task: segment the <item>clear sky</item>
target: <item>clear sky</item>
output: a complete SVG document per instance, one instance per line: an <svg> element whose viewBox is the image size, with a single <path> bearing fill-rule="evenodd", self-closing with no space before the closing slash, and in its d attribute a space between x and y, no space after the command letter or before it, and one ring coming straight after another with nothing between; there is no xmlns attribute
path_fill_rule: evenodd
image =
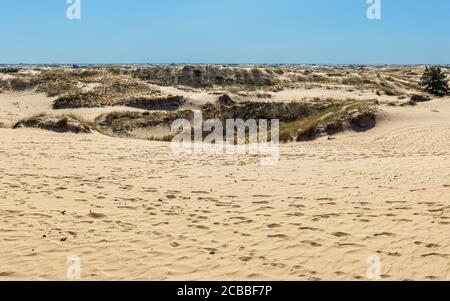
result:
<svg viewBox="0 0 450 301"><path fill-rule="evenodd" d="M382 20L368 20L366 12L368 7L367 0L81 0L81 20L69 20L66 15L67 5L66 0L0 0L0 63L319 63L408 64L423 63L450 64L450 0L381 0Z"/></svg>

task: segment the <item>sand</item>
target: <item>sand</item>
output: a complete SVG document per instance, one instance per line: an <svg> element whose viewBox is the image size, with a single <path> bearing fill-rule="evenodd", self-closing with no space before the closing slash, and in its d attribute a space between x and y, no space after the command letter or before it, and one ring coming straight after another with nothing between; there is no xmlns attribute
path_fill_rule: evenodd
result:
<svg viewBox="0 0 450 301"><path fill-rule="evenodd" d="M450 136L450 99L446 97L412 107L381 107L383 117L376 128L366 133L342 133L334 140L320 139L313 142L282 145L279 165L262 167L256 156L234 156L174 155L167 143L106 137L99 134L82 135L53 133L34 129L0 129L0 280L67 280L68 256L78 256L81 260L81 280L366 280L369 266L366 259L376 254L381 261L380 279L393 280L450 280Z"/></svg>
<svg viewBox="0 0 450 301"><path fill-rule="evenodd" d="M42 93L37 93L33 91L15 93L8 92L0 94L0 121L4 126L2 127L10 127L22 119L35 115L44 113L49 114L61 115L66 114L73 114L91 121L95 120L95 118L102 114L117 111L144 111L135 108L120 106L91 108L69 109L64 109L54 110L52 105L56 97L48 97Z"/></svg>

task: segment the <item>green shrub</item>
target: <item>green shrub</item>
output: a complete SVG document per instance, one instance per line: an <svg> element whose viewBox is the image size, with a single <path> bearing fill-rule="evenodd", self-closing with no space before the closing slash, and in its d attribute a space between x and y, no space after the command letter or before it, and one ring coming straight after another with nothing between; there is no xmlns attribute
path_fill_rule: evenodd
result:
<svg viewBox="0 0 450 301"><path fill-rule="evenodd" d="M449 93L448 80L447 76L442 70L439 66L433 66L429 67L427 66L425 71L420 80L420 84L423 90L433 95L440 96L444 96Z"/></svg>
<svg viewBox="0 0 450 301"><path fill-rule="evenodd" d="M17 68L12 68L9 67L5 68L0 68L0 73L7 74L18 73L20 70Z"/></svg>

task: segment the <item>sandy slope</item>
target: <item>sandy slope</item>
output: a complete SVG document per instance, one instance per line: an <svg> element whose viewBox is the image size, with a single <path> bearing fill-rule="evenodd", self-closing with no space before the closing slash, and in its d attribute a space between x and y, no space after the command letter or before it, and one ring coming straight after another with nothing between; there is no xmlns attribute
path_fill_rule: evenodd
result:
<svg viewBox="0 0 450 301"><path fill-rule="evenodd" d="M47 112L52 109L52 103L53 99L47 97L43 94L37 94L33 92L13 93L0 93L0 121L6 126L10 126L19 120L26 117L36 114Z"/></svg>
<svg viewBox="0 0 450 301"><path fill-rule="evenodd" d="M366 279L368 257L375 254L382 259L382 275L384 279L450 279L450 120L450 99L441 99L414 107L384 109L384 119L376 129L366 133L345 133L330 141L324 139L310 143L282 145L280 164L270 167L260 167L258 158L249 156L232 157L182 156L172 154L169 145L163 143L109 138L98 134L88 135L57 134L38 130L23 129L19 130L0 129L0 280L17 279L66 279L67 255L78 255L82 261L82 279L140 279L147 280L178 279L273 279L277 280L324 279Z"/></svg>
<svg viewBox="0 0 450 301"><path fill-rule="evenodd" d="M1 127L10 127L20 120L34 115L43 113L59 115L71 113L89 120L93 120L98 116L104 113L115 111L142 111L139 109L121 106L93 108L66 109L54 110L52 107L53 101L57 98L51 98L41 93L37 93L33 91L23 92L4 93L0 94L0 123L4 124Z"/></svg>
<svg viewBox="0 0 450 301"><path fill-rule="evenodd" d="M372 92L352 91L352 92L334 87L329 89L325 89L321 87L308 89L303 88L293 89L286 89L282 91L268 93L271 98L256 98L254 94L250 93L248 97L244 97L224 91L216 91L216 93L207 92L202 90L184 90L174 87L165 87L153 85L154 89L161 90L164 95L182 95L186 100L185 108L200 106L206 103L216 101L221 93L229 93L236 101L270 101L285 102L298 101L304 99L318 98L323 99L330 98L340 100L350 99L365 100L377 100L380 104L389 103L400 103L408 100L400 100L394 96L378 95ZM57 114L61 114L72 113L89 120L93 120L101 114L113 111L142 111L129 107L123 107L119 106L113 107L68 109L53 110L52 105L56 97L50 98L44 94L33 91L28 91L24 92L8 92L0 93L0 127L9 127L21 119L42 113Z"/></svg>

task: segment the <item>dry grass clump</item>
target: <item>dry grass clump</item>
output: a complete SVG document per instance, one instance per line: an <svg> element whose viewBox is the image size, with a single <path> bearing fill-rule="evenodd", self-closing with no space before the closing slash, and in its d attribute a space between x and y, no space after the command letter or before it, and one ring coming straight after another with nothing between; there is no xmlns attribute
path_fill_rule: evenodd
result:
<svg viewBox="0 0 450 301"><path fill-rule="evenodd" d="M412 79L401 79L399 75L393 75L385 76L378 73L372 72L374 73L365 73L358 75L353 75L346 77L342 79L341 83L345 85L355 87L360 90L371 90L375 91L379 95L383 94L389 96L402 96L406 94L410 90L416 91L418 88L418 84Z"/></svg>
<svg viewBox="0 0 450 301"><path fill-rule="evenodd" d="M9 82L8 80L4 80L0 79L0 93L4 90L8 90L10 89Z"/></svg>
<svg viewBox="0 0 450 301"><path fill-rule="evenodd" d="M412 78L406 77L408 76L392 75L388 75L385 79L405 89L407 89L415 91L419 91L420 89L420 85L418 81Z"/></svg>
<svg viewBox="0 0 450 301"><path fill-rule="evenodd" d="M245 120L252 119L264 119L268 120L273 119L278 119L282 122L288 122L304 118L319 110L326 108L331 105L331 102L327 100L323 101L319 100L310 100L312 101L292 102L288 103L280 102L253 102L249 101L240 103L235 103L231 105L221 105L207 104L202 107L204 118L209 119L219 119L223 120L230 119L241 119Z"/></svg>
<svg viewBox="0 0 450 301"><path fill-rule="evenodd" d="M45 72L38 76L39 86L37 91L46 93L49 97L53 97L67 95L74 95L83 92L79 85L94 83L100 81L99 76L102 74L98 71L94 70L50 70L52 71Z"/></svg>
<svg viewBox="0 0 450 301"><path fill-rule="evenodd" d="M12 129L27 127L25 128L36 128L62 133L70 132L73 133L91 133L95 128L93 124L87 121L72 115L61 115L57 116L44 114L40 114L23 119L15 124Z"/></svg>
<svg viewBox="0 0 450 301"><path fill-rule="evenodd" d="M253 87L273 86L278 82L276 73L268 72L264 69L256 68L228 67L212 65L204 66L191 66L175 66L165 67L155 66L143 68L134 71L133 76L142 80L148 81L152 83L167 86L180 85L195 88L209 88L215 86L230 86Z"/></svg>
<svg viewBox="0 0 450 301"><path fill-rule="evenodd" d="M373 88L377 89L377 94L379 94L384 93L385 95L392 96L399 96L403 95L403 94L395 84L390 83L385 80L381 80L379 84L375 85L375 87Z"/></svg>
<svg viewBox="0 0 450 301"><path fill-rule="evenodd" d="M179 109L185 102L183 96L132 96L131 98L127 99L122 102L118 103L118 104L130 107L147 110L164 110L171 111Z"/></svg>
<svg viewBox="0 0 450 301"><path fill-rule="evenodd" d="M285 70L284 72L283 68L277 67L267 67L269 68L264 68L264 71L271 75L276 75L280 76L285 74Z"/></svg>
<svg viewBox="0 0 450 301"><path fill-rule="evenodd" d="M333 104L325 108L318 110L307 117L290 122L282 122L280 125L280 140L284 142L297 141L308 141L324 135L334 135L347 129L351 129L357 131L365 131L375 126L376 122L375 111L366 101L347 100L345 101L333 101Z"/></svg>
<svg viewBox="0 0 450 301"><path fill-rule="evenodd" d="M100 132L95 122L83 117L78 115L74 113L70 113L62 115L77 121L81 124L89 128L93 131L98 131Z"/></svg>
<svg viewBox="0 0 450 301"><path fill-rule="evenodd" d="M61 80L66 80L76 82L80 81L85 82L90 82L97 81L103 74L102 70L90 69L75 69L71 70L63 69L53 69L49 70L42 71L40 74L36 75L40 82L55 82Z"/></svg>
<svg viewBox="0 0 450 301"><path fill-rule="evenodd" d="M293 77L293 81L295 82L302 83L307 83L324 84L328 84L337 83L337 81L332 78L319 74L306 73L306 74L301 75L297 75Z"/></svg>
<svg viewBox="0 0 450 301"><path fill-rule="evenodd" d="M93 92L74 92L76 93L71 93L67 95L61 96L56 99L53 104L53 109L65 109L72 108L93 107L97 107L103 105L100 103L94 103L94 101L99 96Z"/></svg>
<svg viewBox="0 0 450 301"><path fill-rule="evenodd" d="M153 91L146 85L138 82L130 81L125 81L115 80L96 87L92 91L82 92L78 90L72 93L61 96L54 101L53 106L54 109L76 108L83 108L120 105L124 103L124 99L128 99L132 95L144 92L150 92L157 93L157 91Z"/></svg>
<svg viewBox="0 0 450 301"><path fill-rule="evenodd" d="M317 66L311 67L301 67L283 68L284 72L281 82L283 88L296 88L300 87L308 89L313 88L323 88L328 89L332 88L339 89L346 89L349 91L368 91L377 92L378 95L399 96L404 96L412 93L416 93L420 90L419 81L419 74L421 73L414 69L377 67L371 66L347 66L343 67Z"/></svg>
<svg viewBox="0 0 450 301"><path fill-rule="evenodd" d="M129 66L123 66L117 65L119 66L107 66L103 68L105 71L111 74L116 76L125 75L132 75L133 67Z"/></svg>
<svg viewBox="0 0 450 301"><path fill-rule="evenodd" d="M283 142L312 140L322 135L333 135L346 129L360 131L367 130L375 126L375 112L368 102L352 100L339 101L329 99L287 103L272 103L250 102L226 105L208 103L201 108L203 120L217 119L221 121L225 129L226 119L239 119L246 120L253 119L258 120L263 119L267 120L278 119L280 123L280 140ZM171 112L115 112L103 115L96 119L96 123L104 132L108 131L113 135L120 135L133 136L132 131L139 129L150 129L156 127L170 128L173 121L177 119L185 119L192 121L195 113L190 110ZM169 133L163 136L152 137L149 139L165 141L169 141L173 134Z"/></svg>
<svg viewBox="0 0 450 301"><path fill-rule="evenodd" d="M81 93L81 89L73 82L64 80L61 80L57 81L52 81L46 82L40 85L38 89L39 92L43 92L47 94L48 97L54 97L66 94L74 94Z"/></svg>
<svg viewBox="0 0 450 301"><path fill-rule="evenodd" d="M0 81L0 87L5 90L14 91L22 91L34 89L38 92L46 93L50 97L78 93L82 90L77 86L81 83L91 83L97 81L100 74L98 71L90 70L77 70L55 69L49 70L38 70L39 74L23 74L17 75L10 79Z"/></svg>
<svg viewBox="0 0 450 301"><path fill-rule="evenodd" d="M29 90L35 88L38 84L38 82L32 77L16 77L11 79L7 80L7 82L3 84L5 89L5 90L9 90L19 92Z"/></svg>
<svg viewBox="0 0 450 301"><path fill-rule="evenodd" d="M372 79L365 76L359 76L351 75L353 76L349 76L342 79L341 83L345 85L356 86L375 85L376 83L376 81Z"/></svg>
<svg viewBox="0 0 450 301"><path fill-rule="evenodd" d="M105 132L110 131L114 134L123 135L127 135L133 130L141 128L149 128L159 126L170 126L175 119L182 119L193 120L194 112L190 110L182 110L184 111L170 112L114 112L101 115L96 120L97 127Z"/></svg>

